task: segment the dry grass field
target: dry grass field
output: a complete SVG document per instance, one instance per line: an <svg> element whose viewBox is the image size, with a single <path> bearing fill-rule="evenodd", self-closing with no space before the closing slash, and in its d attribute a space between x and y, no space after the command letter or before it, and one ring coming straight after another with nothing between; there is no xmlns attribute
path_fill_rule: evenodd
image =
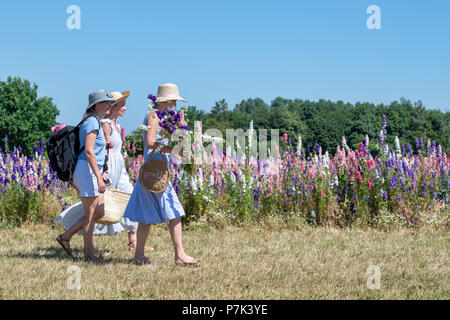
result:
<svg viewBox="0 0 450 320"><path fill-rule="evenodd" d="M262 228L194 229L183 232L183 240L188 254L204 258L199 267L180 267L173 264L173 251L169 235L164 226L155 227L151 229L148 245L155 249L147 253L153 264L149 266L136 266L131 263L132 254L127 249L127 237L124 232L114 237L95 237L95 245L106 253L104 257L92 262L85 262L82 257L82 237L76 235L71 242L76 258L68 258L55 240L59 230L52 230L47 226L30 226L13 229L0 229L0 299L346 299L450 299L449 260L450 235L447 231L403 231L383 232L372 230L339 230L324 228L303 227L298 230L285 229L273 230ZM375 274L366 272L371 265L379 269L379 289L368 286L368 278ZM80 274L79 289L75 280Z"/></svg>

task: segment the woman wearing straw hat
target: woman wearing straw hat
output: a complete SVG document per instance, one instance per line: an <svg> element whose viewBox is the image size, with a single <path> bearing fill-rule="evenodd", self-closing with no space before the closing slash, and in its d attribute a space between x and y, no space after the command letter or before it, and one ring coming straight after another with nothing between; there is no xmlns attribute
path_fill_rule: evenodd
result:
<svg viewBox="0 0 450 320"><path fill-rule="evenodd" d="M89 104L83 117L84 121L80 128L79 134L80 148L84 147L84 151L79 154L73 177L73 182L79 191L84 211L84 216L68 230L57 237L57 242L61 245L68 255L72 256L72 251L69 243L72 236L81 229L83 230L84 248L84 255L86 259L93 259L95 252L93 241L94 221L102 217L104 213L104 200L103 193L107 190L101 174L105 160L106 144L100 122L101 119L110 113L111 107L111 103L116 100L102 89L94 92L89 95Z"/></svg>
<svg viewBox="0 0 450 320"><path fill-rule="evenodd" d="M139 222L139 226L137 232L137 246L133 262L140 265L145 264L150 264L151 262L144 254L145 245L149 232L151 223L152 224L169 222L169 230L173 244L175 253L175 264L182 265L194 265L201 261L185 254L182 242L181 218L185 213L176 193L171 184L161 193L155 193L143 189L138 181L137 181L123 216L133 221ZM159 148L161 153L172 153L173 148L166 145L169 139L161 137L160 133L159 120L154 110L146 114L144 124L151 128L143 134L144 147L144 160L146 161L153 150ZM188 102L180 97L177 86L173 84L167 83L159 86L157 96L155 107L161 111L176 106L177 100ZM152 158L162 158L160 154L154 153ZM170 165L170 155L167 155L168 161Z"/></svg>
<svg viewBox="0 0 450 320"><path fill-rule="evenodd" d="M121 128L118 122L118 116L123 117L126 110L126 100L130 94L130 91L121 92L111 92L111 96L116 100L112 105L110 115L101 120L107 146L106 152L107 154L107 167L103 173L103 179L110 178L112 188L130 193L134 190L127 172L123 156L121 152L122 148ZM128 246L129 250L136 250L136 231L138 226L138 222L133 222L126 218L123 218L119 223L111 225L96 224L94 235L114 235L125 230L128 232L129 242Z"/></svg>

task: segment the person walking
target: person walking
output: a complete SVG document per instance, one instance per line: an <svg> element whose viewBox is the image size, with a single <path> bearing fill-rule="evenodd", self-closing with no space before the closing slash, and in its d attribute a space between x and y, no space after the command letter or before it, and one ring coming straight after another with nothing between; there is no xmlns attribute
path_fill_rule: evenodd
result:
<svg viewBox="0 0 450 320"><path fill-rule="evenodd" d="M151 264L151 261L144 255L145 245L150 229L150 225L155 224L168 222L170 235L172 240L175 255L174 260L175 264L180 265L196 265L201 259L188 256L184 250L182 242L182 233L181 218L186 214L170 181L167 188L161 193L155 193L145 190L137 181L125 211L124 217L139 223L137 234L137 245L133 262L138 265ZM174 148L167 146L168 139L161 136L159 121L155 110L147 113L144 119L144 124L150 127L149 131L144 131L143 136L144 146L144 160L146 161L154 149L160 149L160 153L170 154ZM177 86L173 84L167 83L159 86L157 95L155 108L161 111L176 106L177 99L186 102L186 100L180 97ZM152 158L162 159L161 154L154 152ZM171 156L167 155L167 165L170 167Z"/></svg>
<svg viewBox="0 0 450 320"><path fill-rule="evenodd" d="M103 170L103 180L109 178L111 183L111 188L130 193L133 191L133 186L130 181L125 165L125 161L122 152L122 147L121 128L117 117L123 117L126 110L126 100L130 94L129 90L122 92L111 92L111 96L115 99L111 109L110 115L101 120L107 146L106 150L107 158L107 170ZM120 232L127 231L129 240L128 249L134 251L136 248L136 231L138 226L138 222L133 222L126 218L122 218L119 223L111 225L96 224L94 232L94 235L115 235Z"/></svg>
<svg viewBox="0 0 450 320"><path fill-rule="evenodd" d="M56 240L62 247L69 256L72 256L72 251L70 247L70 240L73 235L83 229L84 251L84 255L87 260L93 259L96 253L93 243L93 234L95 223L94 221L100 218L104 215L104 194L106 187L102 177L102 172L105 160L106 144L100 120L109 114L111 109L111 103L115 102L114 98L101 89L89 94L89 104L83 117L84 121L80 128L79 134L80 148L84 148L84 152L79 153L73 176L73 181L80 194L82 204L84 211L84 216L79 219L71 228L58 236Z"/></svg>

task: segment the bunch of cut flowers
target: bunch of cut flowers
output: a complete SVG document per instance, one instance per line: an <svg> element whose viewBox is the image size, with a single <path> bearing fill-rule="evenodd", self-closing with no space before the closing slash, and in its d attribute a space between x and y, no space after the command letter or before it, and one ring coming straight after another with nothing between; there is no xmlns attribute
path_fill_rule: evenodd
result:
<svg viewBox="0 0 450 320"><path fill-rule="evenodd" d="M197 171L197 167L194 163L194 159L191 151L191 146L190 144L192 133L189 129L185 115L186 107L180 111L172 109L165 109L161 111L155 108L157 104L156 97L150 94L148 98L153 104L154 106L148 104L148 109L151 111L155 111L157 116L159 119L159 126L161 129L161 135L165 136L169 141L168 146L173 147L177 146L179 147L183 147L183 150L188 150L187 154L183 154L183 160L175 159L174 163L178 166L181 164L182 169L189 174L193 174ZM159 152L165 145L161 144L155 149L155 152ZM144 130L149 130L150 126L142 125L139 127Z"/></svg>

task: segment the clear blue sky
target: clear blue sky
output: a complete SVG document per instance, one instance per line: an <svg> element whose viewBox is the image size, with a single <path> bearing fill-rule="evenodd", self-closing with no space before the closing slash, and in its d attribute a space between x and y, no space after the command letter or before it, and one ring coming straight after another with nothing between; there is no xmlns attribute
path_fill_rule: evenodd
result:
<svg viewBox="0 0 450 320"><path fill-rule="evenodd" d="M450 111L450 1L376 0L256 1L252 0L200 1L133 1L77 0L33 1L0 1L0 81L15 75L39 84L39 96L51 96L60 110L59 122L77 123L87 105L89 93L100 88L110 91L130 90L132 94L128 100L128 110L122 122L128 133L139 126L146 111L147 95L156 92L159 83L172 82L179 85L181 95L189 101L186 105L196 105L199 109L210 110L216 101L225 98L231 108L244 99L259 97L269 103L277 96L306 99L315 101L321 98L354 103L358 101L388 104L402 97L415 101L422 100L426 108ZM74 4L81 8L81 30L70 30L66 28L67 7ZM366 27L367 7L374 4L381 8L381 30L370 30Z"/></svg>

